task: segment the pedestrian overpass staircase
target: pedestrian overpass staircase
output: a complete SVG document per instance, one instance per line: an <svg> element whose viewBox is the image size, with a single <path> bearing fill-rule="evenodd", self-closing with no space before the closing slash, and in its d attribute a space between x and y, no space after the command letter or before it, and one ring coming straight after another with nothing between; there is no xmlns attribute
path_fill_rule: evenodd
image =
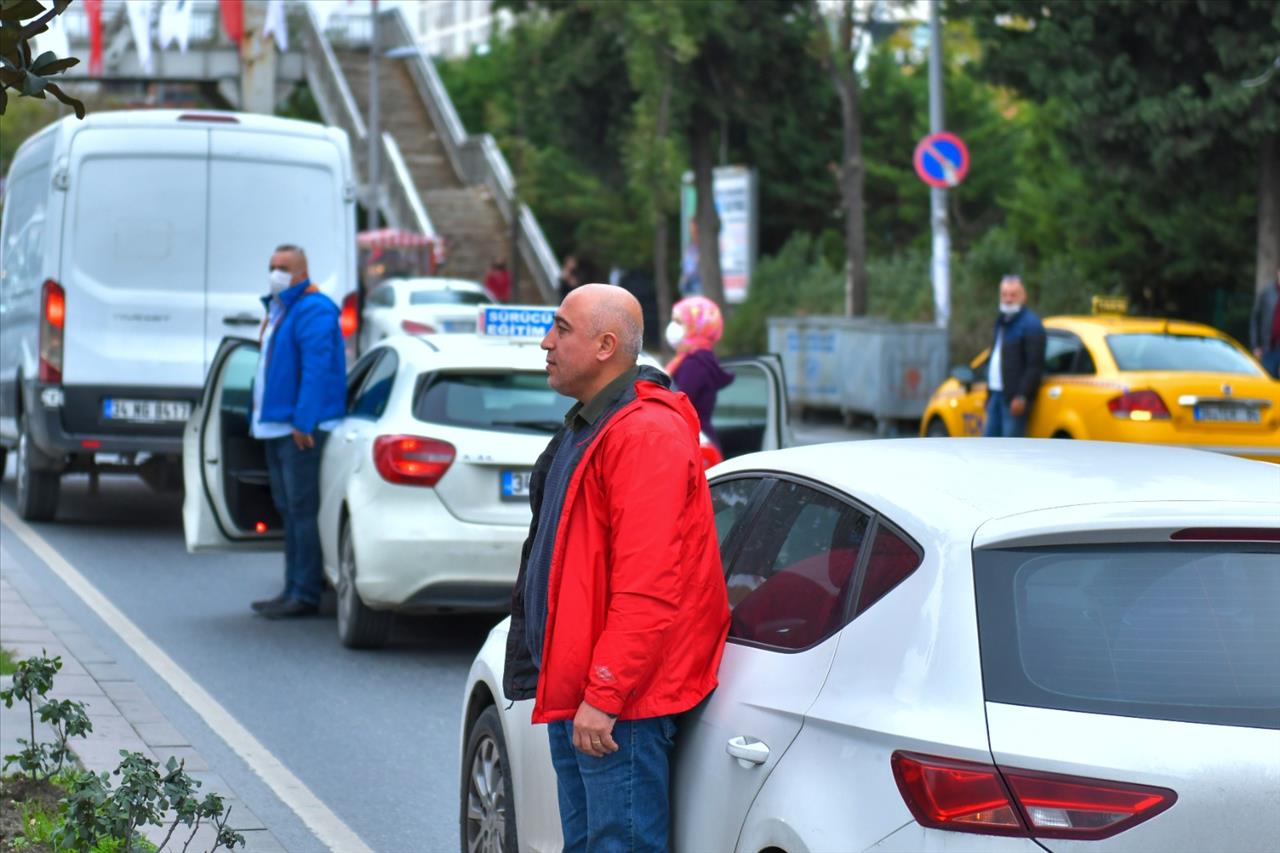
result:
<svg viewBox="0 0 1280 853"><path fill-rule="evenodd" d="M272 70L276 90L286 92L299 82L306 82L326 123L348 133L365 206L376 204L386 225L445 237L448 259L440 274L482 281L492 259L505 256L517 282L513 300L529 303L555 303L559 265L532 211L519 200L515 178L491 134L468 135L430 58L421 52L401 9L384 10L377 19L379 47L398 56L379 61L381 131L378 187L368 184L370 68L369 45L373 19L368 15L333 14L324 25L308 4L289 4L289 50L275 56ZM156 49L151 72L142 69L122 5L108 0L103 9L104 80L199 83L233 106L239 104L239 79L245 72L243 50L220 32L217 2L195 0L188 52ZM81 4L72 5L63 15L72 55L89 56L88 24ZM86 61L65 76L88 81Z"/></svg>

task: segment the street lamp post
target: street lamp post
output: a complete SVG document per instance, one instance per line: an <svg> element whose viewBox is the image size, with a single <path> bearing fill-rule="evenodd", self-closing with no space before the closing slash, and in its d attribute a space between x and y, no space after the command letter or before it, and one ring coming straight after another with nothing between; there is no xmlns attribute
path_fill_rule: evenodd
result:
<svg viewBox="0 0 1280 853"><path fill-rule="evenodd" d="M371 23L369 69L370 85L369 91L368 144L367 160L369 185L367 218L368 230L377 230L380 226L380 114L379 68L380 64L379 35L379 7L378 0L371 0Z"/></svg>

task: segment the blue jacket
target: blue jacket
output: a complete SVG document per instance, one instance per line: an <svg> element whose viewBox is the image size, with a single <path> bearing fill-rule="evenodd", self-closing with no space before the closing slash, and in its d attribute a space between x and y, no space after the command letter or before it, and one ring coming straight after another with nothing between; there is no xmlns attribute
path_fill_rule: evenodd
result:
<svg viewBox="0 0 1280 853"><path fill-rule="evenodd" d="M342 417L345 411L345 349L339 322L339 310L332 300L322 294L306 292L311 283L307 279L278 294L285 312L272 334L264 357L268 359L260 420L267 422L288 423L301 432L311 434L321 422Z"/></svg>

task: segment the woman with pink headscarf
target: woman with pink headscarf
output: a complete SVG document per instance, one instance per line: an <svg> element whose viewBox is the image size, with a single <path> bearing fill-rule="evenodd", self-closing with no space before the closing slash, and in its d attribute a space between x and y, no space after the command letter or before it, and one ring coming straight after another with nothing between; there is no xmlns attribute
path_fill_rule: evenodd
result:
<svg viewBox="0 0 1280 853"><path fill-rule="evenodd" d="M723 333L723 317L717 304L706 297L694 296L678 301L673 308L671 321L666 330L666 341L676 350L676 354L665 370L673 378L676 388L685 393L699 415L702 431L718 450L722 449L711 420L719 390L730 384L735 377L723 369L712 349Z"/></svg>

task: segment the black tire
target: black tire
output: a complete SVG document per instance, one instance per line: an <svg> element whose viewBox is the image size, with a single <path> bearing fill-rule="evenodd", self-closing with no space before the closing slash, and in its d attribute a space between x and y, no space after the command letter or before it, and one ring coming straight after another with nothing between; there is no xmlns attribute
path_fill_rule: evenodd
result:
<svg viewBox="0 0 1280 853"><path fill-rule="evenodd" d="M1052 438L1057 439L1063 439L1072 440L1073 436L1069 433L1064 430L1061 430L1053 434Z"/></svg>
<svg viewBox="0 0 1280 853"><path fill-rule="evenodd" d="M354 582L357 572L357 565L348 521L344 519L340 530L338 578L336 609L338 636L344 646L355 649L370 649L384 647L389 640L394 621L394 613L389 611L377 611L367 607L360 598Z"/></svg>
<svg viewBox="0 0 1280 853"><path fill-rule="evenodd" d="M935 417L930 420L925 434L929 437L950 437L950 433L941 418Z"/></svg>
<svg viewBox="0 0 1280 853"><path fill-rule="evenodd" d="M0 446L0 479L2 479L6 471L7 457L8 450L5 446Z"/></svg>
<svg viewBox="0 0 1280 853"><path fill-rule="evenodd" d="M516 853L518 849L516 819L510 764L497 709L490 704L479 716L470 728L466 741L460 783L460 813L459 822L460 846L462 853Z"/></svg>
<svg viewBox="0 0 1280 853"><path fill-rule="evenodd" d="M16 463L17 508L21 519L32 521L48 521L54 518L59 500L61 476L59 472L46 470L40 463L47 463L46 456L33 444L27 419L24 414L21 424Z"/></svg>

